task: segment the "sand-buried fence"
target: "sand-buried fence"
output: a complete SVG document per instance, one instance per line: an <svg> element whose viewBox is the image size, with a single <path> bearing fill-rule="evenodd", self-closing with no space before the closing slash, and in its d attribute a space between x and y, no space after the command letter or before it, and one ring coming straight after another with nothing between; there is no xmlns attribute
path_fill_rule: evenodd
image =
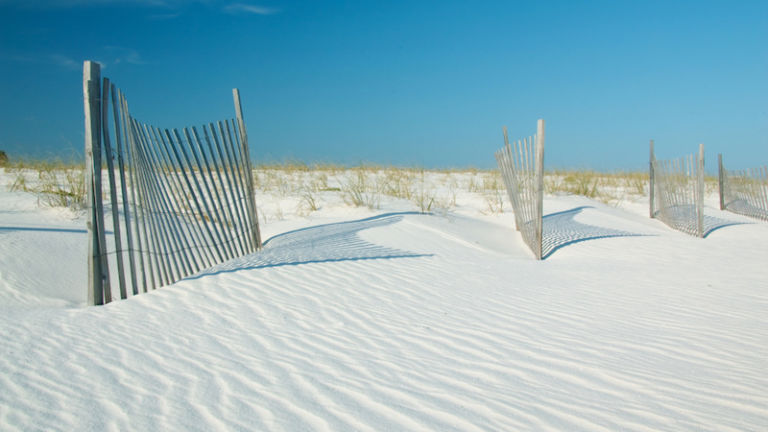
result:
<svg viewBox="0 0 768 432"><path fill-rule="evenodd" d="M703 207L704 191L704 146L700 143L698 154L692 154L676 159L656 160L654 150L654 143L651 139L650 146L650 216L658 219L673 228L691 235L701 237L705 236Z"/></svg>
<svg viewBox="0 0 768 432"><path fill-rule="evenodd" d="M521 232L524 241L531 249L537 259L542 260L543 214L543 169L545 130L545 123L543 119L539 119L537 125L537 134L510 143L506 127L503 129L505 146L496 152L495 156L513 208L517 230Z"/></svg>
<svg viewBox="0 0 768 432"><path fill-rule="evenodd" d="M130 115L125 95L107 78L101 78L99 63L86 61L84 67L86 185L88 194L89 280L88 304L102 304L167 285L211 266L259 250L261 245L247 137L238 90L233 90L236 118L209 123L198 128L161 129L139 122Z"/></svg>
<svg viewBox="0 0 768 432"><path fill-rule="evenodd" d="M722 154L718 154L718 163L720 206L720 210L726 210L751 217L768 221L768 166L764 166L750 169L729 171L725 169Z"/></svg>

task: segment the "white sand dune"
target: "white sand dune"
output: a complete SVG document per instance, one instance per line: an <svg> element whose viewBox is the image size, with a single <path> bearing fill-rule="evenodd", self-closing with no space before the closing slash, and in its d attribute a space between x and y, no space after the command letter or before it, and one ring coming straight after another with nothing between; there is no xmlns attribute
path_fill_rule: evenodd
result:
<svg viewBox="0 0 768 432"><path fill-rule="evenodd" d="M85 235L64 218L18 220L24 208L0 214L0 430L525 430L665 430L768 431L768 224L708 208L709 215L724 222L705 239L692 238L644 216L642 207L613 208L584 198L564 196L546 199L548 258L535 262L512 226L512 216L424 215L389 209L384 213L333 221L314 219L276 226L263 252L227 262L174 285L102 307L82 307L85 277Z"/></svg>

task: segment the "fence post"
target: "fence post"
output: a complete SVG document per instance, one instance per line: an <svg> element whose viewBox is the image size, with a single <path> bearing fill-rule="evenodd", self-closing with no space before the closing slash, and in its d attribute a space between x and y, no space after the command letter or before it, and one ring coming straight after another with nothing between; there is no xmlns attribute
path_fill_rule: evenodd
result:
<svg viewBox="0 0 768 432"><path fill-rule="evenodd" d="M649 174L649 204L650 218L654 218L655 214L654 204L655 194L655 173L654 164L655 160L654 149L654 141L652 138L650 141Z"/></svg>
<svg viewBox="0 0 768 432"><path fill-rule="evenodd" d="M539 119L537 123L536 163L536 189L537 211L536 234L537 248L536 255L538 260L542 260L543 226L543 172L544 156L545 134L545 123L544 119Z"/></svg>
<svg viewBox="0 0 768 432"><path fill-rule="evenodd" d="M101 141L100 79L100 64L90 61L85 61L83 72L84 107L85 121L85 182L87 193L89 219L86 224L88 233L89 250L88 259L88 296L87 301L89 305L99 305L104 304L104 293L101 244L99 233L100 226L96 203L100 198L100 184L101 159L100 155Z"/></svg>
<svg viewBox="0 0 768 432"><path fill-rule="evenodd" d="M243 117L239 90L235 88L233 91L233 95L238 125L240 132L241 151L244 158L244 164L247 171L246 175L248 195L249 218L251 222L253 242L256 246L257 250L261 250L262 245L257 210L255 203L255 190L253 182L253 173L247 139L247 134Z"/></svg>
<svg viewBox="0 0 768 432"><path fill-rule="evenodd" d="M697 198L696 203L698 236L704 238L703 217L704 185L704 146L702 142L699 146L699 150L697 164Z"/></svg>
<svg viewBox="0 0 768 432"><path fill-rule="evenodd" d="M725 210L724 186L724 175L725 175L722 158L722 154L720 152L718 155L718 180L719 192L720 210Z"/></svg>

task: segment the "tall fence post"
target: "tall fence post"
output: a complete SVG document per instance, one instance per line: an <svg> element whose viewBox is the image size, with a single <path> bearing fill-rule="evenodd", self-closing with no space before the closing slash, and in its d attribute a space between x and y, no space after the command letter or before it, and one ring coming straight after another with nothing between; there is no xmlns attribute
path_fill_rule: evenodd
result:
<svg viewBox="0 0 768 432"><path fill-rule="evenodd" d="M720 210L725 210L724 184L725 179L724 178L725 175L722 158L722 154L718 154L718 180L719 196L719 200Z"/></svg>
<svg viewBox="0 0 768 432"><path fill-rule="evenodd" d="M697 198L696 203L698 236L703 238L704 236L703 212L704 190L704 145L702 142L699 146L699 150L697 162Z"/></svg>
<svg viewBox="0 0 768 432"><path fill-rule="evenodd" d="M537 259L541 260L543 251L543 176L544 155L545 135L545 123L544 119L539 119L537 123L536 163L536 181L537 217L538 218L536 231L537 247Z"/></svg>
<svg viewBox="0 0 768 432"><path fill-rule="evenodd" d="M655 194L655 171L654 164L655 160L654 147L654 141L652 138L650 141L649 174L649 204L650 218L654 218L655 214L654 204Z"/></svg>
<svg viewBox="0 0 768 432"><path fill-rule="evenodd" d="M100 183L101 175L101 119L100 100L100 64L85 60L83 74L84 107L85 121L85 183L87 192L89 220L86 224L88 233L88 296L87 301L89 305L100 305L104 303L104 269L102 269L102 245L100 241L100 229L103 229L103 223L99 222L104 218L100 213L98 203L101 197Z"/></svg>
<svg viewBox="0 0 768 432"><path fill-rule="evenodd" d="M233 95L238 125L240 132L240 139L245 167L247 171L246 175L248 195L249 219L251 223L251 233L253 241L259 251L262 247L262 245L257 210L255 203L255 190L253 182L253 171L250 158L250 154L247 139L247 132L245 128L245 123L243 118L241 101L239 91L236 87L233 91Z"/></svg>

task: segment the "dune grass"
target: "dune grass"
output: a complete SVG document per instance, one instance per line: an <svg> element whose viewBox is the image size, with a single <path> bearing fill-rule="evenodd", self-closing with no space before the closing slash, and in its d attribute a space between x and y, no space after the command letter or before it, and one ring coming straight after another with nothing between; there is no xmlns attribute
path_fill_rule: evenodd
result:
<svg viewBox="0 0 768 432"><path fill-rule="evenodd" d="M648 174L644 172L618 171L606 173L589 170L553 170L545 173L544 185L546 194L569 194L585 196L608 204L617 205L629 197L647 195L649 182Z"/></svg>
<svg viewBox="0 0 768 432"><path fill-rule="evenodd" d="M37 196L38 204L49 207L66 207L76 211L82 210L85 206L86 198L86 189L83 166L75 163L58 160L48 161L38 161L21 160L7 164L4 168L7 173L11 174L11 179L8 190L31 193Z"/></svg>
<svg viewBox="0 0 768 432"><path fill-rule="evenodd" d="M308 164L297 162L289 162L281 164L256 164L253 174L259 204L273 205L272 215L262 214L265 219L283 219L294 208L296 214L304 216L319 210L328 202L341 203L354 207L381 208L383 201L403 200L422 213L455 209L470 200L483 199L486 214L496 214L511 210L504 184L498 171L472 168L432 170L416 167L399 167L365 164L349 167L332 164ZM10 175L8 187L13 191L27 192L36 195L41 206L64 207L79 211L85 207L86 193L82 164L56 160L52 161L19 161L6 165L3 169ZM569 194L580 195L616 206L626 199L634 199L648 194L648 175L644 172L617 172L605 173L588 170L557 170L545 172L545 195ZM707 178L707 192L717 191L717 178Z"/></svg>

